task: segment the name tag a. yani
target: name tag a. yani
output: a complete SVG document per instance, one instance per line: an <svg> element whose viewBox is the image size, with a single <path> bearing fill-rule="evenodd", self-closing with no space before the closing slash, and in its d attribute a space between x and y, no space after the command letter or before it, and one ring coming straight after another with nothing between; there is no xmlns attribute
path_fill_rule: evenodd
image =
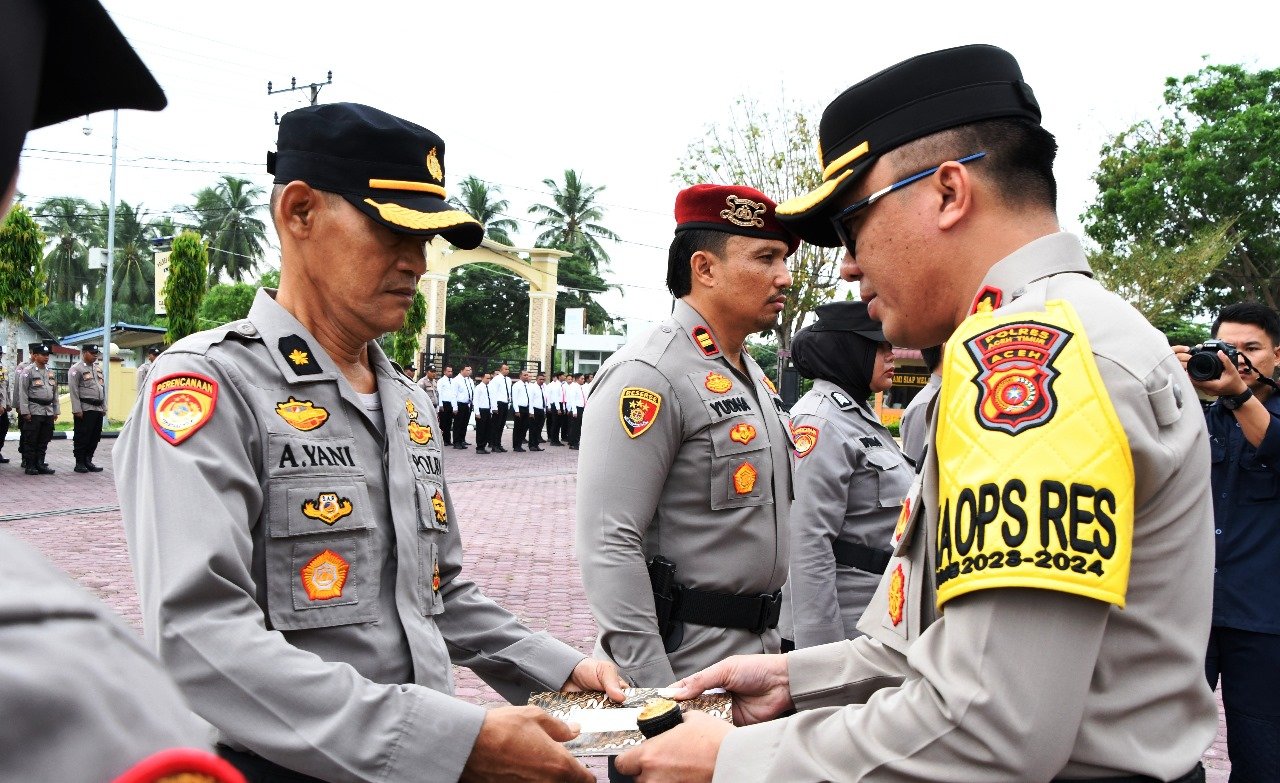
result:
<svg viewBox="0 0 1280 783"><path fill-rule="evenodd" d="M670 698L672 689L634 688L625 690L626 700L621 703L612 702L604 692L563 693L555 692L534 693L528 703L541 708L560 720L580 724L581 734L564 744L573 756L580 757L618 755L644 741L644 737L638 729L636 721L641 709L650 698ZM721 689L705 691L701 696L679 703L683 711L700 710L732 724L732 696Z"/></svg>

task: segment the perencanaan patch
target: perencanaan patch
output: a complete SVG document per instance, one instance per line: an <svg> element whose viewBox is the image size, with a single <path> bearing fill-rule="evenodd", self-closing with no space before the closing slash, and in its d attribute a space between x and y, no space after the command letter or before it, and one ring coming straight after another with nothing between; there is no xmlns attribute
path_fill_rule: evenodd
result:
<svg viewBox="0 0 1280 783"><path fill-rule="evenodd" d="M758 472L750 462L744 462L732 475L733 486L736 493L740 495L745 495L751 493L754 488L757 478Z"/></svg>
<svg viewBox="0 0 1280 783"><path fill-rule="evenodd" d="M625 387L620 394L619 413L624 430L630 438L635 438L647 431L655 422L662 403L662 397L655 392L641 387Z"/></svg>
<svg viewBox="0 0 1280 783"><path fill-rule="evenodd" d="M1053 362L1074 335L1065 329L1034 321L1027 320L996 326L964 342L979 371L972 379L980 391L976 407L978 421L983 427L1012 435L1047 423L1057 411L1057 401L1052 385L1059 373Z"/></svg>
<svg viewBox="0 0 1280 783"><path fill-rule="evenodd" d="M744 422L740 422L731 428L729 434L731 441L746 445L757 436L757 429L752 425Z"/></svg>
<svg viewBox="0 0 1280 783"><path fill-rule="evenodd" d="M341 556L329 549L325 549L309 561L300 571L303 586L309 599L313 601L321 601L341 597L349 570L349 564Z"/></svg>
<svg viewBox="0 0 1280 783"><path fill-rule="evenodd" d="M797 457L802 458L806 456L815 447L819 437L819 429L811 425L801 425L792 427L792 440Z"/></svg>
<svg viewBox="0 0 1280 783"><path fill-rule="evenodd" d="M725 375L711 370L707 375L704 384L705 388L714 393L722 394L730 391L733 387L733 381Z"/></svg>
<svg viewBox="0 0 1280 783"><path fill-rule="evenodd" d="M314 430L322 426L327 420L329 416L328 410L313 403L309 400L300 401L290 396L287 401L278 403L275 408L276 413L291 426L298 430L306 432Z"/></svg>
<svg viewBox="0 0 1280 783"><path fill-rule="evenodd" d="M308 499L304 501L301 508L302 512L306 517L318 520L330 526L353 512L353 505L349 499L340 497L336 492L321 492L315 500Z"/></svg>
<svg viewBox="0 0 1280 783"><path fill-rule="evenodd" d="M153 381L150 399L150 418L154 430L169 443L177 446L192 436L210 420L215 410L218 394L218 383L213 379L198 373L177 373Z"/></svg>

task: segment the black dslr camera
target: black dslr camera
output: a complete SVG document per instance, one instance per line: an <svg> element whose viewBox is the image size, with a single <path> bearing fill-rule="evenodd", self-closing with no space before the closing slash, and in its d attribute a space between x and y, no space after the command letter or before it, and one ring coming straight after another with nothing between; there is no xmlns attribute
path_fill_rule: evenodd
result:
<svg viewBox="0 0 1280 783"><path fill-rule="evenodd" d="M1222 361L1217 354L1220 350L1232 362L1239 366L1240 355L1235 346L1222 340L1212 339L1192 348L1186 367L1187 373L1192 380L1200 382L1214 380L1220 378L1224 369Z"/></svg>

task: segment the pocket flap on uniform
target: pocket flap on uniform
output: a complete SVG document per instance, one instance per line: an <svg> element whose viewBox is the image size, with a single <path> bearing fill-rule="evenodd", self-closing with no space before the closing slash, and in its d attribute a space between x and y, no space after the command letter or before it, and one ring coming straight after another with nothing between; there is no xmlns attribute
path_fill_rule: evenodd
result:
<svg viewBox="0 0 1280 783"><path fill-rule="evenodd" d="M1167 427L1179 420L1183 403L1182 396L1183 392L1172 375L1167 375L1163 385L1153 391L1148 391L1147 396L1157 423L1161 427Z"/></svg>
<svg viewBox="0 0 1280 783"><path fill-rule="evenodd" d="M878 470L883 471L889 470L899 465L903 461L901 454L896 454L886 447L882 445L877 445L863 450L867 461L870 465Z"/></svg>
<svg viewBox="0 0 1280 783"><path fill-rule="evenodd" d="M417 481L416 488L420 524L422 528L444 532L448 531L447 505L443 495L442 486L429 481Z"/></svg>
<svg viewBox="0 0 1280 783"><path fill-rule="evenodd" d="M754 416L744 416L733 419L717 422L711 425L710 434L714 454L719 457L757 451L768 447L768 434L764 424Z"/></svg>
<svg viewBox="0 0 1280 783"><path fill-rule="evenodd" d="M373 527L365 489L354 484L322 480L286 481L277 480L271 488L270 535L275 538L321 534Z"/></svg>

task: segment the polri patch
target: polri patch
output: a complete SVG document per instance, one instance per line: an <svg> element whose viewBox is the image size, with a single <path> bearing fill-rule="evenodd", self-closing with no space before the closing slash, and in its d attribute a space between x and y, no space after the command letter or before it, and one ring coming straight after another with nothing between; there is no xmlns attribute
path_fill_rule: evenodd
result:
<svg viewBox="0 0 1280 783"><path fill-rule="evenodd" d="M728 392L734 387L731 379L724 375L714 371L712 371L707 374L704 384L705 388L714 393L721 394Z"/></svg>
<svg viewBox="0 0 1280 783"><path fill-rule="evenodd" d="M693 329L691 333L695 342L706 357L714 357L720 353L719 349L712 335L707 327L700 325Z"/></svg>
<svg viewBox="0 0 1280 783"><path fill-rule="evenodd" d="M740 495L746 495L753 491L757 478L758 472L750 462L743 462L732 475L733 486L736 493Z"/></svg>
<svg viewBox="0 0 1280 783"><path fill-rule="evenodd" d="M757 429L752 425L744 422L740 422L731 428L729 434L731 441L746 445L757 436Z"/></svg>
<svg viewBox="0 0 1280 783"><path fill-rule="evenodd" d="M341 597L349 570L349 564L341 556L329 549L325 549L309 561L300 571L303 587L309 599L313 601L321 601Z"/></svg>
<svg viewBox="0 0 1280 783"><path fill-rule="evenodd" d="M163 439L176 446L189 438L210 420L215 410L218 394L218 383L213 379L198 373L179 373L165 376L152 383L150 415L153 428Z"/></svg>
<svg viewBox="0 0 1280 783"><path fill-rule="evenodd" d="M621 391L619 414L624 430L630 438L635 438L643 434L654 424L662 403L662 397L655 392L641 387L626 387Z"/></svg>
<svg viewBox="0 0 1280 783"><path fill-rule="evenodd" d="M336 492L321 492L315 500L308 499L303 502L301 509L304 516L320 521L330 526L353 512L353 503L347 498L340 497Z"/></svg>
<svg viewBox="0 0 1280 783"><path fill-rule="evenodd" d="M1057 409L1057 401L1052 386L1058 374L1053 362L1074 335L1066 329L1034 321L1020 321L993 327L963 343L979 370L972 380L979 388L976 410L978 423L986 429L1004 432L1011 435L1040 426L1051 420Z"/></svg>
<svg viewBox="0 0 1280 783"><path fill-rule="evenodd" d="M792 428L792 437L794 448L798 458L802 458L812 451L818 441L819 435L819 429L811 425L800 425Z"/></svg>
<svg viewBox="0 0 1280 783"><path fill-rule="evenodd" d="M316 374L321 374L323 371L314 357L312 350L307 342L301 337L295 334L280 338L278 342L278 350L297 376L302 376Z"/></svg>
<svg viewBox="0 0 1280 783"><path fill-rule="evenodd" d="M315 404L309 400L300 401L290 396L287 401L278 403L275 408L276 413L291 426L298 430L306 432L314 430L322 426L327 420L329 416L328 410Z"/></svg>

